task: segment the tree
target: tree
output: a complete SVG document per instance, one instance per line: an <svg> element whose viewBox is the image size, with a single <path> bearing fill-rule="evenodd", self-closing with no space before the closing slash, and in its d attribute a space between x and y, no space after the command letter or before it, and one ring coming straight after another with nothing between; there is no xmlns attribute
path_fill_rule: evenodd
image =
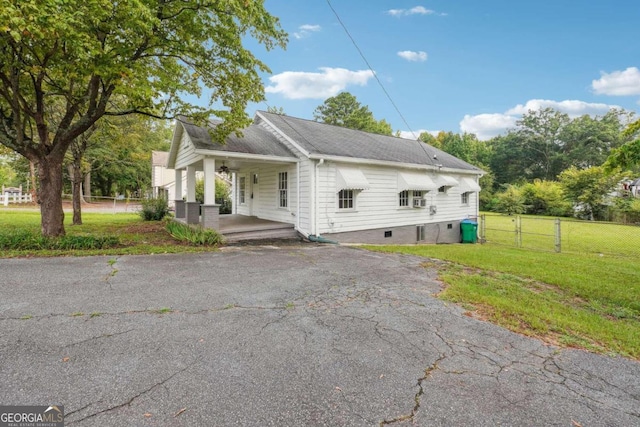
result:
<svg viewBox="0 0 640 427"><path fill-rule="evenodd" d="M262 0L228 0L224 2L153 0L140 0L133 2L90 2L82 0L0 0L0 143L21 154L37 165L39 177L42 233L47 236L64 235L62 200L62 163L70 144L104 116L118 116L136 113L167 119L182 113L198 123L204 123L212 113L224 121L213 131L213 137L221 142L227 134L249 125L250 119L244 110L249 101L258 102L264 100L264 91L259 72L269 72L267 66L242 46L243 38L250 35L267 49L286 45L286 34L281 30L278 20L266 11ZM181 98L184 94L201 95L201 85L210 88L210 108L196 107Z"/></svg>
<svg viewBox="0 0 640 427"><path fill-rule="evenodd" d="M604 219L604 213L606 206L607 200L618 184L621 178L620 174L607 175L602 167L594 167L580 170L575 167L571 167L560 174L560 183L568 200L574 204L574 209L578 215L591 220L595 220Z"/></svg>
<svg viewBox="0 0 640 427"><path fill-rule="evenodd" d="M280 107L270 106L267 108L267 112L280 115L286 115L286 114L283 107Z"/></svg>
<svg viewBox="0 0 640 427"><path fill-rule="evenodd" d="M623 136L631 140L611 152L604 165L606 170L609 171L616 169L631 169L640 165L640 119L628 125L624 131Z"/></svg>
<svg viewBox="0 0 640 427"><path fill-rule="evenodd" d="M367 106L362 106L353 95L348 92L343 92L333 97L326 99L323 104L317 107L314 111L314 119L328 124L374 133L386 135L392 135L392 129L390 124L384 120L377 121Z"/></svg>
<svg viewBox="0 0 640 427"><path fill-rule="evenodd" d="M582 169L603 164L613 149L617 148L626 140L622 132L624 126L621 122L630 115L623 110L612 109L603 116L592 117L587 114L574 119L564 127L561 137L568 166L575 166Z"/></svg>

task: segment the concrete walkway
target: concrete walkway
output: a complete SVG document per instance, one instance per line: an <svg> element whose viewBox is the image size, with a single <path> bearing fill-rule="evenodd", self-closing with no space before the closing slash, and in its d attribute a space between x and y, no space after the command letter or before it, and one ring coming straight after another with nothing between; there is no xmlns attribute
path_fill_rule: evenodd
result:
<svg viewBox="0 0 640 427"><path fill-rule="evenodd" d="M433 272L420 266L423 259L408 256L377 254L350 247L311 246L229 248L219 253L141 256L0 260L0 402L4 404L64 404L67 426L410 426L640 426L640 363L623 359L555 348L464 315L462 310L432 297L440 289Z"/></svg>

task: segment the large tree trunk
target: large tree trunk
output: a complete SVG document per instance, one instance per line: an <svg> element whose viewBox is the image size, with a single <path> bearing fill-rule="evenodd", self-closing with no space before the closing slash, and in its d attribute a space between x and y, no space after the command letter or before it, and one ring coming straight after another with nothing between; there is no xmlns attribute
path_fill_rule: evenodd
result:
<svg viewBox="0 0 640 427"><path fill-rule="evenodd" d="M62 191L63 187L62 170L62 156L58 159L54 156L41 158L38 165L38 172L40 180L40 187L38 196L41 207L41 231L44 237L56 237L65 235L64 222L64 213L62 205Z"/></svg>

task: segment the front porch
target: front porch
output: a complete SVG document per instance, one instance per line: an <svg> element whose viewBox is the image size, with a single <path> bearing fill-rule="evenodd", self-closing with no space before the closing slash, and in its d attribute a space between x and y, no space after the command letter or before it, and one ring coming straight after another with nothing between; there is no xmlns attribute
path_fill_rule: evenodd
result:
<svg viewBox="0 0 640 427"><path fill-rule="evenodd" d="M242 241L275 239L282 240L294 240L300 238L293 224L267 220L252 216L248 216L236 214L226 214L218 216L218 226L215 230L225 236L227 243L233 243ZM176 220L185 223L189 223L185 218L176 217ZM196 224L202 224L201 218Z"/></svg>
<svg viewBox="0 0 640 427"><path fill-rule="evenodd" d="M218 231L225 236L227 242L234 242L250 240L279 239L299 239L300 237L295 229L293 224L267 220L251 216L247 216L236 214L228 214L226 215L220 215L220 228Z"/></svg>

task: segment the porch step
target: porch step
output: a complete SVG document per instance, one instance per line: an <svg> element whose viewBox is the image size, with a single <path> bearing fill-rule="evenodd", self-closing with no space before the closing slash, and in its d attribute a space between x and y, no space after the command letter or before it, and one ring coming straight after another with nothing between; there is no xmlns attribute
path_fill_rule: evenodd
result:
<svg viewBox="0 0 640 427"><path fill-rule="evenodd" d="M241 242L239 241L264 240L299 240L300 236L293 226L289 227L283 228L282 227L267 229L247 231L229 232L224 233L224 237L228 243Z"/></svg>

